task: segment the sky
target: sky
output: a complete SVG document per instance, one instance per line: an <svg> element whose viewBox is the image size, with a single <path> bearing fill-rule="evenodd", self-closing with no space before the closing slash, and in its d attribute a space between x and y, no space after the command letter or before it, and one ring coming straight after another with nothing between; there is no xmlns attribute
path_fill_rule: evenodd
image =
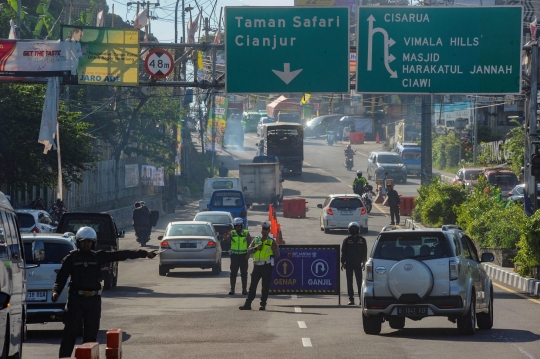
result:
<svg viewBox="0 0 540 359"><path fill-rule="evenodd" d="M203 8L203 17L211 17L210 27L216 29L221 7L232 6L294 6L294 0L218 0L214 10L213 10L216 0L183 0L185 5L186 7L190 6L194 8L198 5ZM158 38L160 42L174 42L174 25L176 0L153 0L154 3L159 2L161 7L150 6L152 16L157 16L158 20L151 20L151 33ZM114 3L114 12L125 20L131 21L135 19L136 11L136 5L126 6L127 0L107 0L109 7L109 11L112 12L112 6ZM182 4L182 0L179 0L178 13L178 42L182 36L182 15L181 10ZM191 12L193 17L197 16L198 11L194 10ZM186 26L189 19L189 13L186 13ZM132 3L137 0L131 0Z"/></svg>

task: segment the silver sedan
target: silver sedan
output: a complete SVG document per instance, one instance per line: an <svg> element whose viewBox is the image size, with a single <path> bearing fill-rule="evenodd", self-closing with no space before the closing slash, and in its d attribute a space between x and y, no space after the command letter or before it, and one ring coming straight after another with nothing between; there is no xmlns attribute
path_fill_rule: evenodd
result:
<svg viewBox="0 0 540 359"><path fill-rule="evenodd" d="M218 275L221 271L221 245L212 223L204 221L179 221L169 223L164 236L159 236L161 250L159 264L159 276L165 276L169 273L170 269L179 268L199 268L204 269L211 268L214 275Z"/></svg>

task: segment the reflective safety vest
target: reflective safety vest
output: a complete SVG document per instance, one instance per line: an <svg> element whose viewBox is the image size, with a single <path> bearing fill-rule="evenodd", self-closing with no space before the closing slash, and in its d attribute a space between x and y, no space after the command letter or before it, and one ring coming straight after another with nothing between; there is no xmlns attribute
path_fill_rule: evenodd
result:
<svg viewBox="0 0 540 359"><path fill-rule="evenodd" d="M257 237L253 239L253 247L257 246L262 243L263 244L261 249L254 252L253 257L255 262L270 262L271 258L273 255L272 245L274 241L274 238L269 237L263 241L261 237Z"/></svg>
<svg viewBox="0 0 540 359"><path fill-rule="evenodd" d="M367 184L367 180L363 177L358 177L354 179L353 184L353 190L358 194L362 194L364 188ZM360 182L362 185L361 189L360 187L359 189L358 185Z"/></svg>
<svg viewBox="0 0 540 359"><path fill-rule="evenodd" d="M230 249L233 254L246 254L247 252L248 245L247 241L247 237L249 233L248 230L243 229L239 234L236 230L231 230L231 247Z"/></svg>

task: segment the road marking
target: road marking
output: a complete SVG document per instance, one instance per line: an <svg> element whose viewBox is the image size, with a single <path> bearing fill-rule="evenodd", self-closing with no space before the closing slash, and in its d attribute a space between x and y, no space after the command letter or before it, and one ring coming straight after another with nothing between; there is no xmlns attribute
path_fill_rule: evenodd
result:
<svg viewBox="0 0 540 359"><path fill-rule="evenodd" d="M291 294L291 299L297 299L298 298L296 294Z"/></svg>
<svg viewBox="0 0 540 359"><path fill-rule="evenodd" d="M374 202L372 202L373 206L375 206L381 213L385 214L385 217L389 217L388 216L387 212L383 209L384 208L380 206Z"/></svg>
<svg viewBox="0 0 540 359"><path fill-rule="evenodd" d="M307 327L305 321L298 321L299 328L306 329Z"/></svg>
<svg viewBox="0 0 540 359"><path fill-rule="evenodd" d="M303 161L306 165L311 166L313 166L305 161Z"/></svg>
<svg viewBox="0 0 540 359"><path fill-rule="evenodd" d="M302 342L304 347L312 347L312 344L310 338L302 338Z"/></svg>
<svg viewBox="0 0 540 359"><path fill-rule="evenodd" d="M302 311L301 307L295 307L295 313L302 313Z"/></svg>
<svg viewBox="0 0 540 359"><path fill-rule="evenodd" d="M501 285L497 283L492 282L492 284L499 288L523 298L528 300L537 304L540 304L540 300L530 298L516 291L505 286Z"/></svg>

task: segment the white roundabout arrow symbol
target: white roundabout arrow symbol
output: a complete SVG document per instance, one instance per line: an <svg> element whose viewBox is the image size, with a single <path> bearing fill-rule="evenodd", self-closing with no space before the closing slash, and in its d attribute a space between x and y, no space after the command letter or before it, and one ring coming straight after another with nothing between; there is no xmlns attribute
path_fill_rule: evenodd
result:
<svg viewBox="0 0 540 359"><path fill-rule="evenodd" d="M272 70L283 82L288 85L303 69L296 70L294 71L290 71L290 63L284 63L284 71Z"/></svg>

